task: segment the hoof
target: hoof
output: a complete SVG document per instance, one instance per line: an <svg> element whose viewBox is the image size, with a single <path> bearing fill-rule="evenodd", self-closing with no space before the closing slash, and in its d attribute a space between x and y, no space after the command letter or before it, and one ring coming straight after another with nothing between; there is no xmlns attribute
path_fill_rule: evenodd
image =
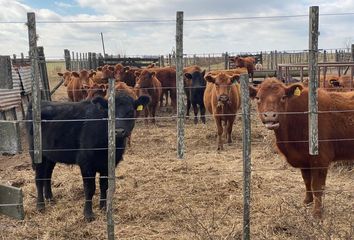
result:
<svg viewBox="0 0 354 240"><path fill-rule="evenodd" d="M36 207L37 211L41 212L42 214L45 210L45 203L43 202L39 203L37 203Z"/></svg>
<svg viewBox="0 0 354 240"><path fill-rule="evenodd" d="M93 213L89 213L91 214L84 214L84 217L87 222L91 222L95 220L95 217Z"/></svg>
<svg viewBox="0 0 354 240"><path fill-rule="evenodd" d="M308 198L306 197L303 201L303 202L305 205L309 205L313 203L313 198Z"/></svg>
<svg viewBox="0 0 354 240"><path fill-rule="evenodd" d="M100 201L99 208L100 209L106 211L106 201Z"/></svg>
<svg viewBox="0 0 354 240"><path fill-rule="evenodd" d="M197 124L198 123L198 119L195 118L194 120L194 124Z"/></svg>

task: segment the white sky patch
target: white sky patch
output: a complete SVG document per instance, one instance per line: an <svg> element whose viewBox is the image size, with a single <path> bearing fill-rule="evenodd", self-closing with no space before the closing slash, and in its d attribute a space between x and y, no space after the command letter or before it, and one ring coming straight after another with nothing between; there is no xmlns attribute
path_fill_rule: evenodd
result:
<svg viewBox="0 0 354 240"><path fill-rule="evenodd" d="M104 34L106 53L111 54L144 55L158 55L171 53L175 46L175 22L151 23L143 20L174 20L176 16L176 11L183 10L185 20L195 19L237 17L244 17L250 19L235 19L231 21L184 21L184 52L188 54L208 54L228 52L244 52L296 50L304 50L308 48L308 14L310 5L319 4L321 13L354 13L354 0L325 0L313 1L305 0L301 1L295 0L284 1L280 0L254 0L251 4L247 2L236 2L232 0L197 0L193 1L181 0L153 0L147 1L142 4L140 0L76 0L69 4L62 1L56 1L54 9L36 9L27 4L27 0L0 0L0 7L7 10L0 12L0 22L15 21L26 22L27 12L32 11L36 13L38 41L38 46L43 46L47 58L63 58L63 49L78 52L102 52L100 32ZM354 39L354 33L351 29L354 18L354 14L343 16L320 16L320 27L319 48L344 48L349 39ZM3 42L0 46L0 55L6 55L28 53L28 32L24 23L14 24L0 23L0 38ZM252 17L277 16L306 15L301 17L265 19L252 19ZM73 13L65 16L58 11L57 7L73 9ZM94 22L103 20L109 21L122 20L138 20L142 22ZM63 23L63 21L94 21L89 23ZM74 13L78 6L81 10L80 14ZM39 23L44 21L51 21L54 23ZM91 13L85 13L86 8Z"/></svg>
<svg viewBox="0 0 354 240"><path fill-rule="evenodd" d="M55 1L54 4L59 7L62 8L71 8L75 6L75 5L63 2L59 2Z"/></svg>

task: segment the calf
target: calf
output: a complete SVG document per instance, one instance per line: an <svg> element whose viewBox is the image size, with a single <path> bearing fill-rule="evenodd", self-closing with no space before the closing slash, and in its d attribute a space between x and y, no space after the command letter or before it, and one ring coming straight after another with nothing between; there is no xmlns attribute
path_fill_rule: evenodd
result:
<svg viewBox="0 0 354 240"><path fill-rule="evenodd" d="M258 107L259 117L267 129L274 131L279 151L284 155L288 163L293 167L300 168L306 189L306 195L303 203L308 204L314 201L313 211L313 215L320 218L322 214L322 196L325 186L326 177L329 165L332 161L345 160L354 160L354 155L353 146L354 132L353 123L354 115L354 111L346 111L354 109L354 93L329 92L323 89L318 89L318 108L320 112L318 115L318 123L319 155L309 155L308 114L308 89L301 84L294 84L287 86L275 78L268 78L256 88L249 86L250 97L256 100ZM337 113L328 111L338 111Z"/></svg>
<svg viewBox="0 0 354 240"><path fill-rule="evenodd" d="M69 82L67 86L67 92L69 100L75 102L81 101L87 97L87 93L83 83L85 82L85 77L86 77L85 73L83 74L75 72L71 72L71 76Z"/></svg>
<svg viewBox="0 0 354 240"><path fill-rule="evenodd" d="M143 70L139 76L137 78L137 82L135 87L139 96L149 96L150 98L150 102L145 110L145 117L148 118L150 114L152 118L152 123L155 123L155 118L156 110L158 106L160 98L162 92L161 85L160 81L156 78L156 76L155 72L152 72L147 70ZM145 123L148 123L147 119L145 119Z"/></svg>
<svg viewBox="0 0 354 240"><path fill-rule="evenodd" d="M219 73L221 74L213 75L209 74L205 76L206 81L208 81L204 95L204 103L209 112L212 114L215 120L217 128L218 140L218 146L217 150L223 150L223 139L222 141L223 127L222 123L223 121L226 128L226 134L227 142L230 143L232 142L231 136L233 125L236 115L237 110L240 108L240 89L239 85L237 81L240 75L236 74L231 76L224 73Z"/></svg>
<svg viewBox="0 0 354 240"><path fill-rule="evenodd" d="M187 98L187 116L189 116L191 104L193 106L194 114L194 123L197 124L199 119L197 118L199 109L200 109L200 117L202 122L204 123L206 122L205 117L205 108L203 98L206 86L206 82L204 78L205 70L203 72L199 66L192 66L184 68L184 78L185 76L184 85L185 91Z"/></svg>
<svg viewBox="0 0 354 240"><path fill-rule="evenodd" d="M61 72L56 73L59 75L57 76L63 77L64 81L63 84L66 88L71 79L71 71L66 71L63 73L59 73Z"/></svg>
<svg viewBox="0 0 354 240"><path fill-rule="evenodd" d="M47 122L42 122L42 162L38 164L34 163L32 165L35 172L35 179L37 190L37 209L43 211L45 207L44 198L51 200L53 197L51 186L51 176L56 163L75 164L79 165L83 179L85 197L84 212L84 218L90 221L94 219L94 215L92 209L92 199L95 192L95 177L96 173L100 173L100 208L106 207L106 193L108 186L107 178L108 174L108 133L107 122L108 112L108 101L101 97L97 97L92 99L76 103L42 102L41 116L43 120L51 120ZM136 100L124 93L120 93L115 96L116 140L116 166L122 159L126 142L126 137L130 135L135 123L133 119L135 110L140 105L146 105L149 100L147 97L141 97ZM32 122L27 122L26 126L28 134L30 155L33 161L33 127ZM29 104L26 120L32 120L32 105ZM91 121L88 119L97 119L97 121ZM72 121L59 121L61 120L74 120Z"/></svg>

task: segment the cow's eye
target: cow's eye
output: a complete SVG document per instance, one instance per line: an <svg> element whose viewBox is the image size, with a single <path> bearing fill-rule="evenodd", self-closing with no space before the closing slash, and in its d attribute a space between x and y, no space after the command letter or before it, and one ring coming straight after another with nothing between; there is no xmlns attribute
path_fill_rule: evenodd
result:
<svg viewBox="0 0 354 240"><path fill-rule="evenodd" d="M281 101L284 102L285 102L285 101L287 97L288 96L284 95L281 97Z"/></svg>
<svg viewBox="0 0 354 240"><path fill-rule="evenodd" d="M255 99L257 103L260 103L261 101L259 97L257 96L256 95Z"/></svg>

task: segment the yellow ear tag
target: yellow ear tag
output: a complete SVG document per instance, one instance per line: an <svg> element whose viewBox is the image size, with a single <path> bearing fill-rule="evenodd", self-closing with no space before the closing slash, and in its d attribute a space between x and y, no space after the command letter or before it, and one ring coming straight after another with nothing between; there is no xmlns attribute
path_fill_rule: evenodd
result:
<svg viewBox="0 0 354 240"><path fill-rule="evenodd" d="M300 91L299 87L297 87L294 92L295 97L296 96L300 96L301 94L301 89Z"/></svg>
<svg viewBox="0 0 354 240"><path fill-rule="evenodd" d="M137 111L142 111L143 109L143 105L138 105L137 107Z"/></svg>

